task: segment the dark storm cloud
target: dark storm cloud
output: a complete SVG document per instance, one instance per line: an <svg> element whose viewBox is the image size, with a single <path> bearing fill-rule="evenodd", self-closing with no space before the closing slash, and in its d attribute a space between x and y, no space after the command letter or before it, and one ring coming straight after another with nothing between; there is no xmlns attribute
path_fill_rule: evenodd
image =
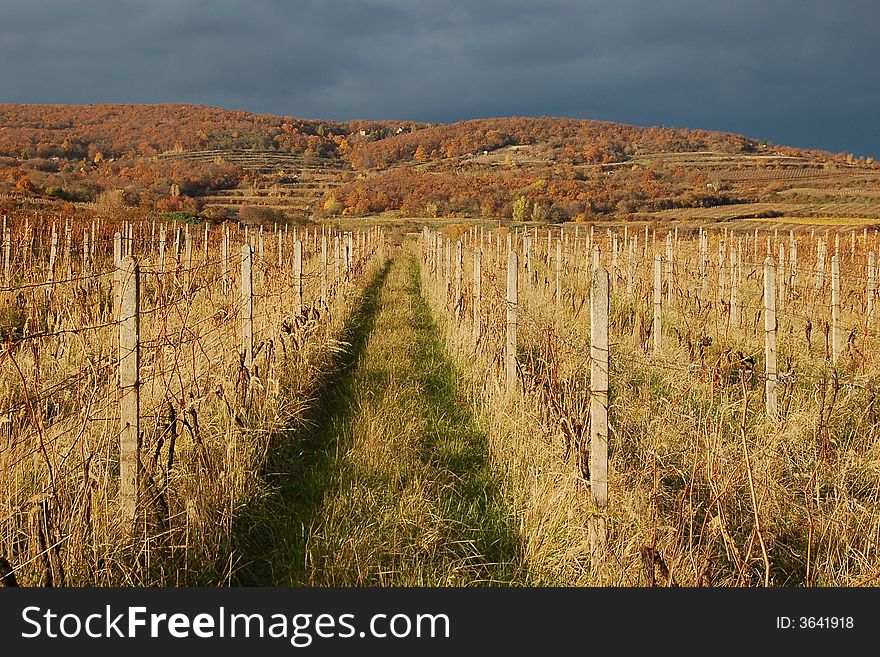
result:
<svg viewBox="0 0 880 657"><path fill-rule="evenodd" d="M878 71L880 8L873 0L740 0L736 2L617 0L598 1L444 0L151 0L0 0L0 102L196 102L263 112L338 119L379 118L449 121L476 116L560 115L735 131L781 143L880 155L876 110L880 102L880 75Z"/></svg>

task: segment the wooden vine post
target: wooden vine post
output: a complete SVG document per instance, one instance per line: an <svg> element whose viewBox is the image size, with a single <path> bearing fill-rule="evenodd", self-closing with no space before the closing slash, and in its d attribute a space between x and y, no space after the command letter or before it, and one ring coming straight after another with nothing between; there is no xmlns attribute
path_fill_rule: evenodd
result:
<svg viewBox="0 0 880 657"><path fill-rule="evenodd" d="M119 445L120 485L119 491L121 515L128 531L133 532L138 505L139 489L139 478L138 474L140 445L139 414L139 383L138 379L139 365L139 267L134 257L128 255L118 264L120 290L119 329L119 376L118 383L120 394L120 441Z"/></svg>
<svg viewBox="0 0 880 657"><path fill-rule="evenodd" d="M841 338L840 315L840 278L839 255L836 254L831 257L831 295L832 325L831 329L832 333L832 363L836 365L842 352Z"/></svg>
<svg viewBox="0 0 880 657"><path fill-rule="evenodd" d="M252 283L253 259L253 249L250 244L242 244L241 273L242 317L242 348L244 366L250 373L253 365L253 350L254 346L253 333L253 287Z"/></svg>
<svg viewBox="0 0 880 657"><path fill-rule="evenodd" d="M166 265L166 249L167 239L164 224L159 231L158 253L159 263L158 261L160 276L165 273Z"/></svg>
<svg viewBox="0 0 880 657"><path fill-rule="evenodd" d="M699 277L701 282L700 293L700 297L703 302L708 301L708 234L702 229L700 229L699 240Z"/></svg>
<svg viewBox="0 0 880 657"><path fill-rule="evenodd" d="M662 273L661 255L655 254L654 260L653 303L653 352L654 356L659 356L662 348L662 283L661 279Z"/></svg>
<svg viewBox="0 0 880 657"><path fill-rule="evenodd" d="M47 290L50 294L53 287L55 267L58 244L58 235L54 224L53 223L51 238L47 282L50 284Z"/></svg>
<svg viewBox="0 0 880 657"><path fill-rule="evenodd" d="M277 243L277 264L279 271L283 266L283 231L276 229Z"/></svg>
<svg viewBox="0 0 880 657"><path fill-rule="evenodd" d="M778 416L777 411L777 360L776 331L777 327L776 318L776 295L775 266L772 258L766 257L764 265L764 302L765 324L765 408L767 417L772 420L776 420Z"/></svg>
<svg viewBox="0 0 880 657"><path fill-rule="evenodd" d="M590 489L595 512L590 519L589 529L593 567L601 563L607 539L606 514L608 503L608 415L609 393L609 338L608 334L609 312L609 273L603 268L593 270L591 288L591 348L590 411Z"/></svg>

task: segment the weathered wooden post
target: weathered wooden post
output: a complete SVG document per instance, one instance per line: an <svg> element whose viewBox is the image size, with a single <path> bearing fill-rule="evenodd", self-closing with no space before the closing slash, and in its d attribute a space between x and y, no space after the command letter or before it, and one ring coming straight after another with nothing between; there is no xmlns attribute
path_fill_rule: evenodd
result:
<svg viewBox="0 0 880 657"><path fill-rule="evenodd" d="M765 407L767 417L773 420L777 420L777 358L776 335L777 326L776 317L776 299L775 266L772 258L766 257L764 265L764 302L765 324Z"/></svg>
<svg viewBox="0 0 880 657"><path fill-rule="evenodd" d="M820 238L817 245L816 269L814 290L819 291L823 288L824 284L825 254L825 242Z"/></svg>
<svg viewBox="0 0 880 657"><path fill-rule="evenodd" d="M253 334L253 287L252 283L253 257L253 247L245 242L241 249L241 284L242 306L242 347L244 365L248 372L252 372L254 343Z"/></svg>
<svg viewBox="0 0 880 657"><path fill-rule="evenodd" d="M158 235L158 266L160 277L163 275L166 269L166 246L167 242L165 226L163 225L159 228Z"/></svg>
<svg viewBox="0 0 880 657"><path fill-rule="evenodd" d="M49 285L47 292L51 293L53 285L58 243L58 236L54 223L52 229L50 248L47 282Z"/></svg>
<svg viewBox="0 0 880 657"><path fill-rule="evenodd" d="M277 266L280 271L283 267L283 231L279 230L276 230L277 238Z"/></svg>
<svg viewBox="0 0 880 657"><path fill-rule="evenodd" d="M653 304L653 310L654 314L653 321L653 353L656 357L660 354L662 347L662 282L661 278L662 272L662 264L660 254L655 254L654 259Z"/></svg>
<svg viewBox="0 0 880 657"><path fill-rule="evenodd" d="M609 310L609 274L604 268L593 270L591 289L591 347L590 412L590 484L591 496L597 513L590 517L589 530L593 566L601 562L607 540L605 514L608 504L608 416L609 394L609 339L608 332Z"/></svg>
<svg viewBox="0 0 880 657"><path fill-rule="evenodd" d="M525 258L525 267L528 274L527 280L527 284L531 284L532 280L532 239L526 228L526 234L524 238Z"/></svg>
<svg viewBox="0 0 880 657"><path fill-rule="evenodd" d="M140 287L138 263L133 256L127 256L118 265L120 289L119 334L119 374L118 383L120 394L120 440L119 445L120 489L120 511L128 532L133 532L138 505L139 491L140 438L139 411L139 299Z"/></svg>
<svg viewBox="0 0 880 657"><path fill-rule="evenodd" d="M515 389L517 378L517 363L516 359L517 343L518 263L517 253L512 249L508 255L507 282L507 289L506 300L507 306L506 329L505 369L506 375L506 391L511 392Z"/></svg>
<svg viewBox="0 0 880 657"><path fill-rule="evenodd" d="M840 301L840 282L839 255L835 254L831 260L832 326L832 362L836 365L841 353Z"/></svg>
<svg viewBox="0 0 880 657"><path fill-rule="evenodd" d="M708 235L701 227L699 235L699 275L701 282L701 288L700 297L704 302L708 300Z"/></svg>

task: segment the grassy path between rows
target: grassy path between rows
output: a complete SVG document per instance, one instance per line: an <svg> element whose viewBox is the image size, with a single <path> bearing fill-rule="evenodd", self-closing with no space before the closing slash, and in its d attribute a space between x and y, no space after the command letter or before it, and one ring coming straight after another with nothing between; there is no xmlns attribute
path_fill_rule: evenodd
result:
<svg viewBox="0 0 880 657"><path fill-rule="evenodd" d="M386 266L371 284L344 337L351 346L339 355L333 371L319 397L313 429L292 433L273 454L269 467L277 493L242 518L236 546L241 562L235 582L247 585L418 586L518 585L528 582L516 522L502 496L501 483L490 466L486 439L473 418L470 402L457 386L456 373L421 291L418 262L404 253Z"/></svg>

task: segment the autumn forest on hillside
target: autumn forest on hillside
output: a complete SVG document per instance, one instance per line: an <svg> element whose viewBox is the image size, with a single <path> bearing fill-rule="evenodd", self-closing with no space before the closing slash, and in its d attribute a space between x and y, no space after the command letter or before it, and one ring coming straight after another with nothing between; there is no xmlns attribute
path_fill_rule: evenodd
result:
<svg viewBox="0 0 880 657"><path fill-rule="evenodd" d="M864 199L876 199L878 166L870 159L782 147L727 133L657 127L642 128L608 122L555 118L508 118L472 120L446 125L394 121L342 123L266 115L191 105L1 105L0 114L0 205L8 213L25 202L57 205L58 212L134 216L157 212L215 220L239 218L247 222L297 221L387 213L398 216L553 222L647 219L658 213L701 208L736 207L733 217L773 217L788 214L822 214L822 203L839 201L842 175L844 188L857 179ZM861 207L843 207L833 213L859 216Z"/></svg>

